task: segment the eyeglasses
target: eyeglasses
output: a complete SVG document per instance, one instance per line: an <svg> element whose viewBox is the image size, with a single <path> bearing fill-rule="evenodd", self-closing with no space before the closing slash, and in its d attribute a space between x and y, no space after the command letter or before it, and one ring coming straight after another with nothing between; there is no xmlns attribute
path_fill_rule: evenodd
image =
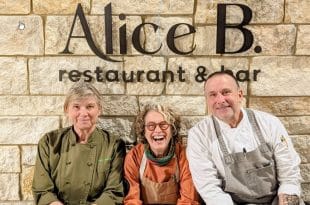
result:
<svg viewBox="0 0 310 205"><path fill-rule="evenodd" d="M168 127L171 125L165 121L163 121L158 123L152 122L150 122L145 125L146 128L150 131L154 131L156 129L157 125L158 125L161 130L165 130L169 128Z"/></svg>

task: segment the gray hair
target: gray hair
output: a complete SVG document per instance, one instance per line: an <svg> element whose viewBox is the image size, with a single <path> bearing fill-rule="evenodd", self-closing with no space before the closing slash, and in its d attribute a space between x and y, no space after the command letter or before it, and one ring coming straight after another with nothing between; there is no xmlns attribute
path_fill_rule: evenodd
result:
<svg viewBox="0 0 310 205"><path fill-rule="evenodd" d="M66 112L67 109L70 102L74 101L72 100L80 99L86 97L92 96L96 99L99 109L102 110L102 98L98 90L91 84L83 81L80 81L76 83L70 88L65 100L64 105L64 111Z"/></svg>

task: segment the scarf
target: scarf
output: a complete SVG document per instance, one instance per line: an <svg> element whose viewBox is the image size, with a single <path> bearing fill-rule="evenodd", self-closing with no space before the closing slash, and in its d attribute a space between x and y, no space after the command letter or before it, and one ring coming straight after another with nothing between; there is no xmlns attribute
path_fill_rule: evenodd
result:
<svg viewBox="0 0 310 205"><path fill-rule="evenodd" d="M144 145L145 151L145 152L147 159L148 159L160 166L164 166L168 164L173 157L175 153L175 144L173 139L171 139L171 141L169 145L169 151L167 155L161 158L156 158L152 152L148 143Z"/></svg>

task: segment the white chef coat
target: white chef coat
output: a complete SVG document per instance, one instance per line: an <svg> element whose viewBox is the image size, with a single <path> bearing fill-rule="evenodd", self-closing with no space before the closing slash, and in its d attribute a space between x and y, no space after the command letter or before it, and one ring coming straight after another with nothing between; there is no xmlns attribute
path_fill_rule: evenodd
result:
<svg viewBox="0 0 310 205"><path fill-rule="evenodd" d="M234 204L229 194L224 192L221 187L222 183L221 178L225 178L224 164L223 157L215 131L211 116L208 116L190 129L188 134L187 153L190 169L195 186L197 190L207 205L232 205ZM277 172L277 178L279 182L279 186L278 193L293 194L300 196L301 192L300 184L301 180L300 169L299 170L300 159L294 148L286 130L278 118L267 113L259 111L253 110L265 141L270 145L274 152ZM229 125L215 117L219 123L222 134L229 153L241 152L244 150L251 151L257 148L259 144L258 138L253 131L246 112L242 108L243 117L236 128L231 128Z"/></svg>

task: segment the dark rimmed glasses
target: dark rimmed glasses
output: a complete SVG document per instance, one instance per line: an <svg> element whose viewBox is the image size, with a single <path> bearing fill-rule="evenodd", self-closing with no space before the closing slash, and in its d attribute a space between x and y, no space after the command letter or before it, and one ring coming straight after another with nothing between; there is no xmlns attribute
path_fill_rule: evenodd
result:
<svg viewBox="0 0 310 205"><path fill-rule="evenodd" d="M154 131L156 129L157 125L158 125L161 130L165 130L169 128L170 124L168 122L164 121L158 123L152 122L150 122L145 125L146 128L150 131Z"/></svg>

